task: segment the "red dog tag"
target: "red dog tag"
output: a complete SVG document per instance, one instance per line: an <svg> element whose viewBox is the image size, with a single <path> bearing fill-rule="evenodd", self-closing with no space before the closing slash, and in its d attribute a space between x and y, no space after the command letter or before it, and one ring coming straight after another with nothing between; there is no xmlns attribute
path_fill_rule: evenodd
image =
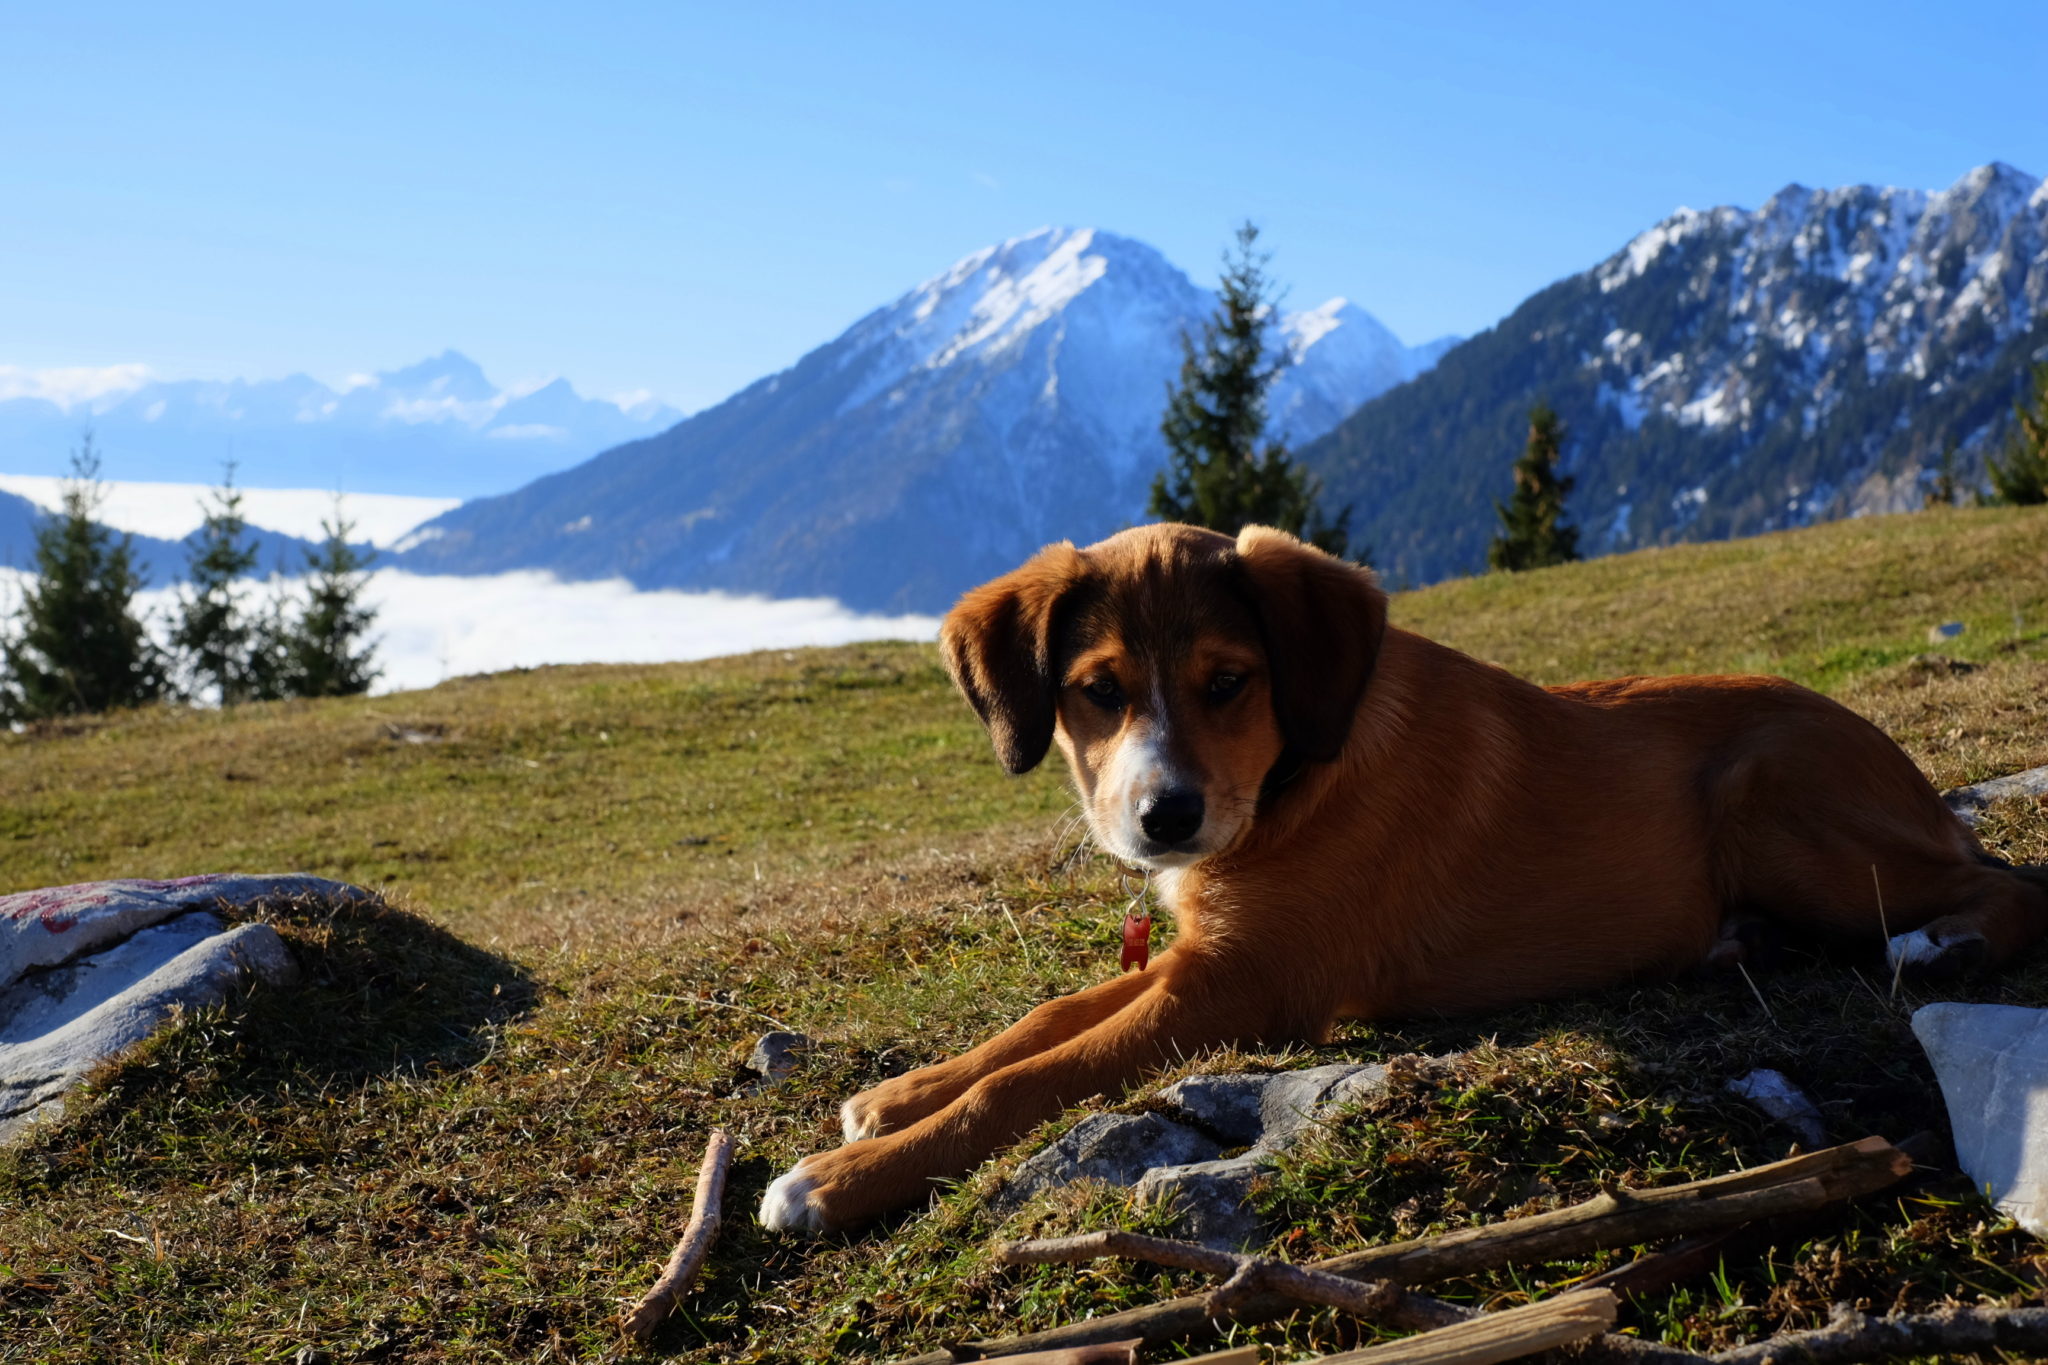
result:
<svg viewBox="0 0 2048 1365"><path fill-rule="evenodd" d="M1142 972L1149 964L1150 938L1152 923L1150 915L1141 916L1127 913L1123 922L1121 970L1127 971L1135 967Z"/></svg>

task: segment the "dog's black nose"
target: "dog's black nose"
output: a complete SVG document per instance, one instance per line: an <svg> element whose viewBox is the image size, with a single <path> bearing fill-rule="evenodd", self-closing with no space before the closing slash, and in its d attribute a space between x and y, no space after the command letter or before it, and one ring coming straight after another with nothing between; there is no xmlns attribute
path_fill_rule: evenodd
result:
<svg viewBox="0 0 2048 1365"><path fill-rule="evenodd" d="M1140 824L1147 837L1155 842L1168 845L1178 844L1190 838L1201 828L1204 818L1204 799L1198 791L1172 790L1153 797L1141 804L1139 811Z"/></svg>

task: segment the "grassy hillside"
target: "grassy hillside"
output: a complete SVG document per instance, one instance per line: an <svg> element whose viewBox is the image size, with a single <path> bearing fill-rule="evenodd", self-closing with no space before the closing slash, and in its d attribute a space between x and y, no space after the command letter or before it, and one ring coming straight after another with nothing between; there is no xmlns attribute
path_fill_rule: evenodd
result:
<svg viewBox="0 0 2048 1365"><path fill-rule="evenodd" d="M724 1124L741 1142L731 1202L743 1213L790 1160L832 1140L837 1099L896 1070L937 1059L1112 967L1112 868L1077 845L1056 774L1006 779L924 645L772 653L686 666L539 669L377 699L137 715L0 739L0 888L109 876L293 867L382 888L389 908L268 907L307 969L305 991L206 1014L113 1071L64 1125L0 1156L0 1360L254 1359L523 1360L616 1356L616 1307L645 1287L680 1223L704 1132ZM1426 1069L1288 1166L1265 1198L1300 1231L1284 1248L1297 1259L1419 1229L1502 1217L1540 1172L1555 1200L1581 1197L1609 1176L1660 1182L1779 1156L1787 1138L1717 1088L1753 1065L1779 1065L1815 1093L1837 1138L1944 1125L1904 1019L1917 996L1888 997L1865 964L1799 959L1756 983L1710 979L1429 1026L1355 1027L1328 1050L1235 1060L1258 1067L1475 1047L1457 1067ZM1545 680L1626 671L1769 669L1824 687L1880 720L1943 785L2048 760L2048 515L2011 510L1890 518L1441 586L1397 599L1396 620ZM1143 1221L1118 1192L1072 1193L996 1219L976 1199L987 1172L936 1206L870 1235L817 1245L766 1236L741 1217L655 1355L708 1360L887 1359L1002 1326L1037 1327L1186 1285L1178 1275L992 1268L988 1237ZM1833 1297L1885 1307L2034 1295L2048 1264L1955 1180L1937 1180L1746 1251L1722 1276L1637 1302L1627 1321L1671 1340L1716 1344L1824 1317ZM772 1022L807 1031L820 1045L790 1087L739 1094L748 1044ZM1616 1257L1448 1285L1467 1302L1512 1303ZM2048 861L2048 810L2007 802L1985 831L2007 855ZM1248 1336L1295 1352L1351 1339L1338 1319L1309 1314ZM2037 963L1965 996L2048 1004L2048 969ZM1913 660L1935 620L1969 625L1940 652L1975 669Z"/></svg>

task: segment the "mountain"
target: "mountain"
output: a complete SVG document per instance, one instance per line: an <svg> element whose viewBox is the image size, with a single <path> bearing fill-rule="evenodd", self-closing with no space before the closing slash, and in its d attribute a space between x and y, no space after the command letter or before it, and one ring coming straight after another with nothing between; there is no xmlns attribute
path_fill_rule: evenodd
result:
<svg viewBox="0 0 2048 1365"><path fill-rule="evenodd" d="M34 568L35 530L51 515L47 509L16 493L0 490L0 568L27 570ZM186 580L189 566L188 542L136 534L128 535L132 564L147 587L163 587ZM258 552L257 564L252 576L265 576L281 566L287 573L297 573L305 563L307 552L317 548L302 538L252 526L246 539Z"/></svg>
<svg viewBox="0 0 2048 1365"><path fill-rule="evenodd" d="M1541 290L1496 327L1455 347L1424 375L1365 404L1299 455L1325 479L1328 497L1355 502L1354 531L1395 581L1427 581L1480 569L1496 525L1491 503L1507 496L1532 402L1547 399L1569 427L1561 465L1577 482L1567 504L1588 555L1683 540L1739 536L1836 517L1919 507L1944 448L1955 443L1966 479L1980 477L1986 452L1996 452L2030 365L2048 357L2048 187L2010 166L1993 162L1938 193L1857 186L1820 192L1790 185L1758 209L1679 210L1592 269Z"/></svg>
<svg viewBox="0 0 2048 1365"><path fill-rule="evenodd" d="M421 527L400 562L414 571L472 573L534 567L577 578L623 576L644 587L716 588L781 596L832 596L861 609L939 611L972 583L1007 569L1051 539L1092 539L1142 518L1150 480L1165 460L1157 423L1181 357L1179 337L1213 308L1213 298L1146 244L1101 231L1046 229L972 254L779 373L654 437L633 442L510 494L469 503ZM1427 367L1433 351L1408 349L1365 312L1339 299L1309 313L1275 318L1276 338L1296 359L1271 394L1275 422L1296 441L1313 439L1359 403Z"/></svg>
<svg viewBox="0 0 2048 1365"><path fill-rule="evenodd" d="M84 395L9 369L0 390L0 443L11 473L62 474L83 427L93 427L109 476L127 480L214 482L228 457L238 462L238 480L246 486L324 486L356 491L462 496L502 491L618 443L660 431L681 414L651 402L632 405L583 398L563 379L520 394L499 390L468 357L452 350L410 366L354 379L337 390L301 374L270 381L150 381L141 367L121 367Z"/></svg>

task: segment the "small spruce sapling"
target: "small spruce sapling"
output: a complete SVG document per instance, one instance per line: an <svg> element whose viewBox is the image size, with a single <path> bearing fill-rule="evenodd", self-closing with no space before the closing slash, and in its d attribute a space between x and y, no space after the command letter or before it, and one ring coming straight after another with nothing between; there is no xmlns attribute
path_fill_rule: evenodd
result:
<svg viewBox="0 0 2048 1365"><path fill-rule="evenodd" d="M188 542L188 588L182 596L170 641L182 658L189 694L212 693L224 706L264 697L269 690L259 675L257 625L248 619L241 601L245 579L257 562L257 550L242 513L242 492L234 484L234 463L227 463L222 482L203 506L204 521Z"/></svg>
<svg viewBox="0 0 2048 1365"><path fill-rule="evenodd" d="M348 539L354 528L341 512L338 498L333 517L322 521L324 540L317 550L308 551L306 601L285 642L286 691L301 697L345 696L366 692L382 671L374 661L375 642L367 637L377 613L362 598L374 552L359 550Z"/></svg>
<svg viewBox="0 0 2048 1365"><path fill-rule="evenodd" d="M1540 402L1531 410L1529 432L1524 454L1514 464L1515 489L1509 501L1495 505L1503 530L1490 544L1488 556L1490 568L1512 572L1560 564L1578 559L1576 529L1562 524L1565 496L1572 490L1574 479L1559 474L1557 468L1565 433L1564 425L1547 403Z"/></svg>
<svg viewBox="0 0 2048 1365"><path fill-rule="evenodd" d="M2015 426L2008 439L2005 459L1987 459L1987 471L1996 501L2012 505L2039 505L2048 502L2048 361L2034 367L2031 377L2031 401L2015 401Z"/></svg>

